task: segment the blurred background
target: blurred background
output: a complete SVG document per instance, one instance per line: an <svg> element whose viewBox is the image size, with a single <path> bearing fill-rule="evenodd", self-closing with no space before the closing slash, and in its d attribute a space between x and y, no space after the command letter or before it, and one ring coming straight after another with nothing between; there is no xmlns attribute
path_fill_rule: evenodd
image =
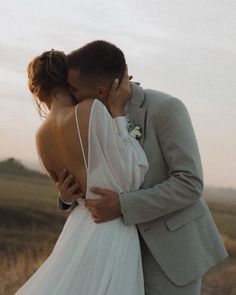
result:
<svg viewBox="0 0 236 295"><path fill-rule="evenodd" d="M55 1L0 0L0 9L0 170L0 294L9 295L14 293L33 273L51 252L68 214L57 212L57 198L53 184L43 173L38 161L34 139L35 130L41 123L34 100L27 88L26 66L35 56L53 48L68 53L93 40L102 39L114 43L124 51L129 69L135 80L141 82L142 88L151 88L166 92L181 99L188 108L198 140L204 170L205 186L204 196L207 200L215 220L230 254L230 258L209 271L204 278L202 294L231 295L236 294L235 278L236 274L236 96L235 72L236 66L236 2L232 0L223 1L217 0L181 0L177 1L165 0L151 0L147 1L135 0L126 1L90 0L85 1L79 0Z"/></svg>

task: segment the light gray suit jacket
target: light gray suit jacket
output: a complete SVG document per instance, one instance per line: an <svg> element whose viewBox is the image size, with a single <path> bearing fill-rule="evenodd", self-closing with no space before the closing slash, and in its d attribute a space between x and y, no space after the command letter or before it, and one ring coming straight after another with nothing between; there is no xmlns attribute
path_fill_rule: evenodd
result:
<svg viewBox="0 0 236 295"><path fill-rule="evenodd" d="M211 267L228 256L205 200L202 198L203 186L203 179L201 161L195 135L187 109L179 99L158 91L150 90L144 90L140 87L132 83L132 94L130 102L130 118L133 123L141 127L142 135L140 142L147 156L149 164L149 170L146 175L142 188L138 192L124 193L119 195L124 224L128 225L136 224L139 231L156 260L165 273L173 283L179 286L185 285L199 278ZM59 201L58 206L59 210L64 210L69 208ZM70 207L71 211L77 205L77 201Z"/></svg>

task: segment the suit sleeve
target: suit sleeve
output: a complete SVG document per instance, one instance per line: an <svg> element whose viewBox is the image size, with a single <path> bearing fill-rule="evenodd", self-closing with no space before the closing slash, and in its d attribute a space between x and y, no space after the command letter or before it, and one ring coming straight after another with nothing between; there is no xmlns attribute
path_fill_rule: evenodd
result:
<svg viewBox="0 0 236 295"><path fill-rule="evenodd" d="M67 204L60 199L60 196L58 196L57 207L57 211L69 211L73 208L75 207L71 205L75 205L79 204L75 201L74 200L71 204Z"/></svg>
<svg viewBox="0 0 236 295"><path fill-rule="evenodd" d="M178 98L170 98L163 103L160 111L156 118L157 136L163 155L168 167L168 178L163 182L146 189L141 189L136 192L120 194L119 196L124 223L128 225L142 223L150 221L166 215L191 205L201 197L203 189L203 178L201 162L197 142L190 118L187 110L183 103Z"/></svg>

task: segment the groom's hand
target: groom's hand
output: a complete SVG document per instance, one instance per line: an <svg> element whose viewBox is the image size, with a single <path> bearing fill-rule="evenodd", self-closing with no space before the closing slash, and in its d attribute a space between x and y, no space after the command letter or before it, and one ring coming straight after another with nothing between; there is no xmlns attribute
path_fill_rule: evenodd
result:
<svg viewBox="0 0 236 295"><path fill-rule="evenodd" d="M81 189L80 183L76 182L75 181L74 177L64 168L61 172L57 181L54 178L54 180L56 183L56 187L59 195L62 200L66 202L71 202L75 201L80 198L84 198L84 196Z"/></svg>
<svg viewBox="0 0 236 295"><path fill-rule="evenodd" d="M101 196L101 198L99 199L89 200L85 200L85 204L87 208L91 211L92 217L95 222L96 223L100 223L112 220L117 218L121 216L121 209L120 204L119 197L117 193L109 190L108 189L94 188L89 189L95 194Z"/></svg>

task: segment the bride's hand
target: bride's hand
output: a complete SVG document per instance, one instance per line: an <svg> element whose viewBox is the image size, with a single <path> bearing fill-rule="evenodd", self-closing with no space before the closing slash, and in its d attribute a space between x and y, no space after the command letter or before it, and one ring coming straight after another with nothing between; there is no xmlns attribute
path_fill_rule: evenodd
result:
<svg viewBox="0 0 236 295"><path fill-rule="evenodd" d="M131 89L130 84L129 82L130 78L128 74L128 70L126 69L124 73L123 77L119 84L119 79L115 80L109 92L108 97L108 103L110 110L111 113L113 117L122 116L124 115L124 108L131 95Z"/></svg>

